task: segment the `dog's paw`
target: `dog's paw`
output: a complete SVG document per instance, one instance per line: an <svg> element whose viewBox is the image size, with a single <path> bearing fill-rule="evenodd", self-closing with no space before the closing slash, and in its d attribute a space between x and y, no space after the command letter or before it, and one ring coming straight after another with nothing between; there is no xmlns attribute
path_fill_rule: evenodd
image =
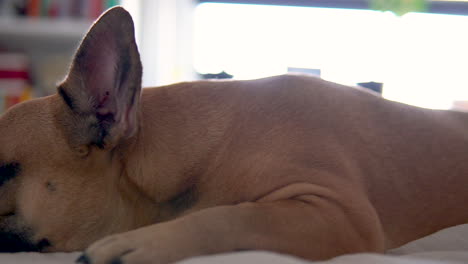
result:
<svg viewBox="0 0 468 264"><path fill-rule="evenodd" d="M158 238L158 234L153 232L144 232L142 229L128 232L107 237L94 243L76 260L76 263L85 264L165 264L173 261L170 250L162 248L161 243L157 243Z"/></svg>

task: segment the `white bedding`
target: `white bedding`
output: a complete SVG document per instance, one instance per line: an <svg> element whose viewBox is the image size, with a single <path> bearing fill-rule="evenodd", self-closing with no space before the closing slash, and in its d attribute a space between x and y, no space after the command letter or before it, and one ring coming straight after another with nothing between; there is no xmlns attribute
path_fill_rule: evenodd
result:
<svg viewBox="0 0 468 264"><path fill-rule="evenodd" d="M408 244L398 249L390 251L387 255L371 254L357 254L338 257L327 261L319 262L310 262L293 257L266 252L256 251L224 254L213 256L193 258L179 262L179 264L236 264L241 263L250 264L302 264L309 263L320 264L443 264L468 264L468 224L447 229L430 236ZM80 253L63 253L49 254L27 253L18 253L16 254L0 254L0 264L72 264Z"/></svg>

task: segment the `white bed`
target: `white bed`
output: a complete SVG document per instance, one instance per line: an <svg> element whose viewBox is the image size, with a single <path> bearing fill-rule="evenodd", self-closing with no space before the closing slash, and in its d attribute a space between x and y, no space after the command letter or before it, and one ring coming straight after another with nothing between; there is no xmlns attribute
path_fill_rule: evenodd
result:
<svg viewBox="0 0 468 264"><path fill-rule="evenodd" d="M390 251L387 255L371 254L358 254L342 256L323 262L311 262L288 256L265 252L256 251L250 252L233 253L204 257L199 257L186 260L179 262L181 264L236 264L240 263L247 264L303 264L307 263L326 264L443 264L464 264L468 263L468 224L443 230L430 236L408 244L400 248ZM0 264L60 264L73 263L80 253L62 253L50 254L28 253L18 253L16 254L0 254Z"/></svg>

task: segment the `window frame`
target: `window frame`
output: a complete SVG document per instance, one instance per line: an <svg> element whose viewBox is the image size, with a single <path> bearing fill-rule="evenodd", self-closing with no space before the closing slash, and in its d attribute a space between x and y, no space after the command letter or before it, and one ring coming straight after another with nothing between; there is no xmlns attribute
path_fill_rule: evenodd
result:
<svg viewBox="0 0 468 264"><path fill-rule="evenodd" d="M272 5L295 6L311 7L332 8L355 9L369 9L369 0L198 0L198 3L219 3L242 4ZM468 15L468 1L429 1L429 4L427 13L461 15Z"/></svg>

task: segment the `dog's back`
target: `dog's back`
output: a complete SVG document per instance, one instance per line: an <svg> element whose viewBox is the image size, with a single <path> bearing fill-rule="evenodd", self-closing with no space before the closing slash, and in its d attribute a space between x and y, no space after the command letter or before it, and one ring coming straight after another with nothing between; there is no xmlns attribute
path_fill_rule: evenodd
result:
<svg viewBox="0 0 468 264"><path fill-rule="evenodd" d="M187 170L192 175L191 182L204 183L197 185L199 196L191 209L195 210L213 205L213 201L219 204L258 199L273 189L278 189L292 182L308 182L320 185L329 185L347 178L366 192L379 215L392 247L433 232L444 227L468 221L468 211L464 214L459 201L468 199L468 194L464 191L468 185L468 164L463 160L468 154L468 114L458 112L423 109L385 100L370 92L328 82L317 78L297 75L285 75L251 81L205 81L177 84L166 87L144 90L143 95L143 119L169 138L154 138L171 146L179 146L171 150L178 165L185 164L180 170ZM342 179L336 179L321 176L324 170ZM160 161L158 166L165 167Z"/></svg>

